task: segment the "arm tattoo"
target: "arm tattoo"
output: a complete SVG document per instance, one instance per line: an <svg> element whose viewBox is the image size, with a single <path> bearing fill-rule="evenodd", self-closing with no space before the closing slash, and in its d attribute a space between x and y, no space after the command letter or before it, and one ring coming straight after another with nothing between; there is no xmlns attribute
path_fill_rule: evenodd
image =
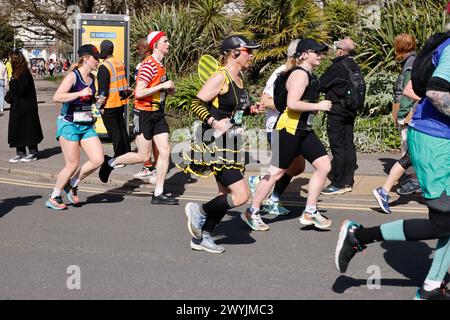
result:
<svg viewBox="0 0 450 320"><path fill-rule="evenodd" d="M437 110L448 117L450 117L450 92L437 91L433 90L428 90L426 93L427 97L431 100L432 104L436 107Z"/></svg>

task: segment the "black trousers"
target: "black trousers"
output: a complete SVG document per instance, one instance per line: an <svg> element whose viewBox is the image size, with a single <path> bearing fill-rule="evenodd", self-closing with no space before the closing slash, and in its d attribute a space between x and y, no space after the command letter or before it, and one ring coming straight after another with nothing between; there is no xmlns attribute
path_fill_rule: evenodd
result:
<svg viewBox="0 0 450 320"><path fill-rule="evenodd" d="M332 185L338 188L342 188L346 186L353 186L354 182L354 172L356 168L356 163L357 159L356 154L356 149L354 143L354 125L355 119L352 117L340 116L342 115L327 114L327 131L330 143L330 146L333 158L331 163L332 167L331 171Z"/></svg>
<svg viewBox="0 0 450 320"><path fill-rule="evenodd" d="M114 108L108 108L104 109L102 116L103 121L109 135L112 140L114 152L114 156L112 157L117 157L131 151L131 148L129 140L128 133L125 123L124 118L124 106L120 107Z"/></svg>

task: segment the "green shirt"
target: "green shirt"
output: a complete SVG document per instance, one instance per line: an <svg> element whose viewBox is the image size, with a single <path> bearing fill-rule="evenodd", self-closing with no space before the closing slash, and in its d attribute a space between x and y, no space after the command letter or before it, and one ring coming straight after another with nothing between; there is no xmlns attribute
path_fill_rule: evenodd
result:
<svg viewBox="0 0 450 320"><path fill-rule="evenodd" d="M401 120L405 118L408 114L414 105L415 101L409 98L404 95L402 95L400 99L400 106L398 114L398 119ZM405 88L407 83L411 80L411 70L406 70L403 79L403 83L402 85L403 89Z"/></svg>

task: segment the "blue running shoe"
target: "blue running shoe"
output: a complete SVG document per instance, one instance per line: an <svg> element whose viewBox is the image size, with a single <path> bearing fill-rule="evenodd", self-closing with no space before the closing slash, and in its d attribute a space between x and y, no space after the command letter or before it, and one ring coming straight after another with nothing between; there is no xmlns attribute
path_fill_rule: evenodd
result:
<svg viewBox="0 0 450 320"><path fill-rule="evenodd" d="M261 211L262 211L269 214L278 215L289 215L290 211L282 206L280 202L276 202L269 198L263 202Z"/></svg>
<svg viewBox="0 0 450 320"><path fill-rule="evenodd" d="M335 263L337 268L341 273L345 273L351 260L357 252L363 251L366 247L359 242L356 237L355 232L363 227L363 226L353 221L345 220L341 227L339 236L335 252Z"/></svg>
<svg viewBox="0 0 450 320"><path fill-rule="evenodd" d="M383 195L382 191L382 187L378 187L380 188L375 189L372 191L373 195L374 196L383 212L387 214L391 214L391 211L389 207L389 199L390 199L389 195Z"/></svg>
<svg viewBox="0 0 450 320"><path fill-rule="evenodd" d="M65 191L70 202L75 206L79 206L80 204L80 200L78 194L78 186L76 187L71 187L69 183L64 187L64 191Z"/></svg>
<svg viewBox="0 0 450 320"><path fill-rule="evenodd" d="M190 202L186 204L185 209L185 213L187 217L188 221L187 222L187 226L190 234L196 239L202 239L202 228L206 220L206 216L201 213L199 204L191 202Z"/></svg>
<svg viewBox="0 0 450 320"><path fill-rule="evenodd" d="M225 248L216 244L210 234L205 232L205 234L204 232L201 239L192 238L191 243L191 248L194 250L202 251L206 251L212 253L223 253L225 250Z"/></svg>

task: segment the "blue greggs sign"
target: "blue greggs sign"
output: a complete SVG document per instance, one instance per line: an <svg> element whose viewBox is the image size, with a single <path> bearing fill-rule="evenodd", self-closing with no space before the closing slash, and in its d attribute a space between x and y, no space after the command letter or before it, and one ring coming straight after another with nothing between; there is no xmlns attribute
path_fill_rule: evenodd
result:
<svg viewBox="0 0 450 320"><path fill-rule="evenodd" d="M91 32L90 35L91 38L98 38L115 39L116 37L116 33L114 32Z"/></svg>

